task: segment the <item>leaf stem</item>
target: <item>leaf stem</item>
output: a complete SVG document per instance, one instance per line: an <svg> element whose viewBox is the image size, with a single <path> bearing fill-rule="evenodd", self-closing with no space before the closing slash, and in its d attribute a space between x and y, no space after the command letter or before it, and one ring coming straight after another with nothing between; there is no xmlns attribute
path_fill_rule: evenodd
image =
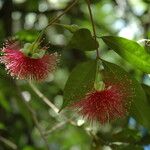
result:
<svg viewBox="0 0 150 150"><path fill-rule="evenodd" d="M57 114L58 114L59 110L45 95L44 97L44 94L40 92L36 86L30 82L29 83L29 84L32 89L43 101L45 103Z"/></svg>
<svg viewBox="0 0 150 150"><path fill-rule="evenodd" d="M92 25L94 37L95 41L97 41L96 31L93 17L91 8L90 4L90 0L86 0L86 1L88 8L90 16L90 18ZM99 53L98 47L96 50L97 54L97 58L100 58Z"/></svg>

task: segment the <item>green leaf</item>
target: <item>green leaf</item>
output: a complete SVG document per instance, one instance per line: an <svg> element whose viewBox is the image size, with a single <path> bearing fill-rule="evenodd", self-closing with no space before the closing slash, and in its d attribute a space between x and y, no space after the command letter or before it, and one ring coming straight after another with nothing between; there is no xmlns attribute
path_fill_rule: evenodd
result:
<svg viewBox="0 0 150 150"><path fill-rule="evenodd" d="M135 81L134 84L135 90L136 96L135 94L135 99L134 99L131 111L131 116L132 114L134 118L145 127L149 129L150 129L150 106L146 98L145 92L144 91L139 83Z"/></svg>
<svg viewBox="0 0 150 150"><path fill-rule="evenodd" d="M116 141L119 142L132 143L139 142L141 140L142 136L140 132L139 131L139 130L127 128L124 128L124 129L117 133L114 133L113 135L113 139L115 143Z"/></svg>
<svg viewBox="0 0 150 150"><path fill-rule="evenodd" d="M77 25L73 24L73 25L59 24L55 23L57 25L62 27L66 29L72 33L73 33L80 29L81 28Z"/></svg>
<svg viewBox="0 0 150 150"><path fill-rule="evenodd" d="M77 49L84 51L91 51L96 50L99 46L98 42L94 40L94 39L91 34L91 32L87 29L82 28L82 29L77 30L74 34L71 40L68 45L68 48Z"/></svg>
<svg viewBox="0 0 150 150"><path fill-rule="evenodd" d="M115 76L115 79L118 78L119 81L120 79L120 82L127 82L127 78L128 80L132 82L130 89L133 89L134 93L132 100L131 108L130 111L130 115L134 117L138 122L139 123L146 127L150 129L150 107L146 98L146 97L145 93L140 84L125 71L120 67L114 64L104 61L103 60L104 70L106 72L104 77L103 76L104 80L105 80L109 78L112 79L111 75L112 76ZM107 71L108 72L110 73L108 75ZM107 73L107 78L106 75L106 74ZM115 82L115 80L114 81L111 82ZM129 83L125 83L127 84Z"/></svg>
<svg viewBox="0 0 150 150"><path fill-rule="evenodd" d="M146 73L150 73L150 54L148 54L144 48L134 41L126 39L121 37L109 36L103 36L102 39L106 44L122 57L130 63L142 71Z"/></svg>
<svg viewBox="0 0 150 150"><path fill-rule="evenodd" d="M90 61L89 61L82 63L75 67L69 77L64 89L64 101L63 108L74 103L75 101L79 101L81 99L89 92L93 89L95 80L96 70L97 66L97 62L96 60L92 60Z"/></svg>

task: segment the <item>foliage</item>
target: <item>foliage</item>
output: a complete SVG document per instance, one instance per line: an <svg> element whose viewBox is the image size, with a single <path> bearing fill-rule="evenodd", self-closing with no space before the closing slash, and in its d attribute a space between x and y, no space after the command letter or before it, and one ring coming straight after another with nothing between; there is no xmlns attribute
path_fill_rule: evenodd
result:
<svg viewBox="0 0 150 150"><path fill-rule="evenodd" d="M80 1L58 19L56 19L55 23L47 28L48 22L66 10L66 6L70 6L73 1L63 0L61 2L50 0L26 0L22 1L14 0L8 0L6 1L0 1L0 41L2 49L5 39L14 38L20 41L21 45L34 42L43 30L45 31L42 37L41 45L48 46L47 53L59 52L60 58L58 66L54 74L50 74L48 78L45 82L37 83L29 83L29 81L13 79L7 72L4 65L0 63L0 150L18 149L19 150L43 150L47 149L58 150L93 150L109 148L119 150L142 150L150 144L150 84L149 79L150 67L149 40L145 40L150 36L150 23L149 21L150 9L148 0L140 0L136 1L128 0L123 1L113 0L95 0L91 1L91 8L97 35L93 34L92 17L88 10L87 1ZM96 123L91 124L85 119L68 108L73 103L82 99L89 92L95 88L102 90L105 88L103 84L106 79L107 72L111 77L112 73L119 81L130 79L134 90L134 98L131 103L130 111L127 117L116 120L108 124L103 125ZM1 57L4 53L0 53Z"/></svg>

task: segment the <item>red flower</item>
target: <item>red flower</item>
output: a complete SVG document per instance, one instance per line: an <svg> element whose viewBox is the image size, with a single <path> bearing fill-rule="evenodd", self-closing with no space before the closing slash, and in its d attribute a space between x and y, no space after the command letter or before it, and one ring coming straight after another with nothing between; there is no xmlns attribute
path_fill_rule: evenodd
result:
<svg viewBox="0 0 150 150"><path fill-rule="evenodd" d="M45 80L48 76L48 74L53 72L55 70L57 63L57 55L56 53L52 54L46 54L40 58L32 58L27 56L22 52L20 47L17 42L11 42L8 42L6 46L4 47L2 51L4 54L1 58L1 63L4 63L6 68L10 74L10 75L19 79L23 79L39 81Z"/></svg>
<svg viewBox="0 0 150 150"><path fill-rule="evenodd" d="M77 102L73 105L74 109L75 107L79 113L84 117L91 121L95 121L94 120L98 121L103 124L107 122L115 120L115 119L124 117L127 113L130 106L130 104L133 94L133 89L131 88L130 87L131 82L127 82L130 80L125 80L125 81L113 83L115 82L112 81L112 83L110 82L105 83L106 89L101 91L94 91L89 93L81 100Z"/></svg>

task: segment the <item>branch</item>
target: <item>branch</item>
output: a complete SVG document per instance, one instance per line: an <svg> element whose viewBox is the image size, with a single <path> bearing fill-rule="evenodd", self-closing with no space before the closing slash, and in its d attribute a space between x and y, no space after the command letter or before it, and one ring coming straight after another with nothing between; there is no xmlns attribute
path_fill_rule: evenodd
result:
<svg viewBox="0 0 150 150"><path fill-rule="evenodd" d="M75 0L64 9L63 13L62 13L51 20L48 25L47 25L45 29L46 29L55 22L59 19L73 7L78 1L79 0Z"/></svg>
<svg viewBox="0 0 150 150"><path fill-rule="evenodd" d="M41 136L41 137L45 143L46 150L49 150L49 146L47 140L44 135L41 127L39 124L36 114L36 113L32 108L25 100L21 93L21 91L18 85L16 83L16 87L18 91L17 95L18 93L18 95L24 103L27 108L31 114L31 116L35 125L37 128Z"/></svg>
<svg viewBox="0 0 150 150"><path fill-rule="evenodd" d="M56 113L58 114L59 110L45 95L44 97L44 94L39 91L36 86L29 82L29 84L32 89L43 101L45 103Z"/></svg>
<svg viewBox="0 0 150 150"><path fill-rule="evenodd" d="M66 120L59 123L54 126L49 130L44 133L45 136L47 136L58 129L59 129L66 124L69 123L75 126L77 126L76 122L73 121L73 117L71 117L67 119L66 117Z"/></svg>
<svg viewBox="0 0 150 150"><path fill-rule="evenodd" d="M31 116L40 134L42 138L45 143L46 149L49 150L49 146L48 142L43 133L43 131L40 125L39 124L36 114L36 113L32 108L31 106L26 103L27 107L31 113Z"/></svg>
<svg viewBox="0 0 150 150"><path fill-rule="evenodd" d="M53 26L53 23L57 22L60 18L74 6L78 1L79 0L74 0L72 3L67 6L61 14L53 18L48 24L39 34L37 38L33 44L32 46L35 46L33 45L40 41L43 35L47 28L51 26L52 24Z"/></svg>
<svg viewBox="0 0 150 150"><path fill-rule="evenodd" d="M15 144L11 141L1 136L0 137L0 141L2 142L11 148L11 149L16 150L17 150L17 145Z"/></svg>
<svg viewBox="0 0 150 150"><path fill-rule="evenodd" d="M45 136L47 136L58 129L59 129L71 120L69 118L68 120L61 122L57 124L49 130L44 133Z"/></svg>

